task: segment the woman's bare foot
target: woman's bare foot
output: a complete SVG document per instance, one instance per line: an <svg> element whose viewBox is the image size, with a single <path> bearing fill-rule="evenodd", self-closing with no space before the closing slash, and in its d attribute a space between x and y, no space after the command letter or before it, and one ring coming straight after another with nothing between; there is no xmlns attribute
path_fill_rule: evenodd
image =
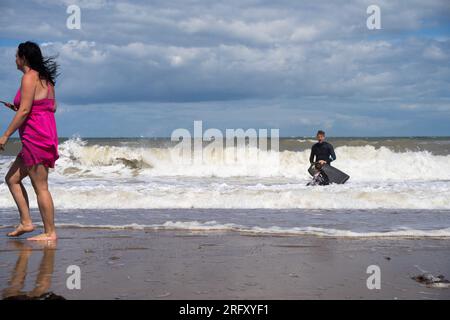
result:
<svg viewBox="0 0 450 320"><path fill-rule="evenodd" d="M27 240L32 241L53 241L57 240L57 236L56 233L43 233L39 235L33 237L27 238Z"/></svg>
<svg viewBox="0 0 450 320"><path fill-rule="evenodd" d="M25 233L34 231L35 227L31 224L27 224L25 225L21 223L16 227L16 229L15 230L7 234L8 237L17 237Z"/></svg>

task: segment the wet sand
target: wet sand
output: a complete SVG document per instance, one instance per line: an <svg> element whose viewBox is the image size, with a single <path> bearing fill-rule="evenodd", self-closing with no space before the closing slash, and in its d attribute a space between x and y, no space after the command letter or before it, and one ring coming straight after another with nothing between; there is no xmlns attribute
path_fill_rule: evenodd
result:
<svg viewBox="0 0 450 320"><path fill-rule="evenodd" d="M11 240L4 235L0 238L0 287L3 297L25 294L36 296L51 291L68 299L450 299L450 289L430 288L410 278L421 273L416 266L437 275L442 274L450 278L450 240L429 239L425 240L417 239L336 239L315 237L265 236L246 235L235 232L196 232L157 230L117 230L69 228L59 228L60 237L55 246L28 242L23 239ZM369 265L378 265L381 270L381 290L369 290L365 284L369 275L365 272ZM67 271L69 265L78 265L81 271L81 290L66 288Z"/></svg>

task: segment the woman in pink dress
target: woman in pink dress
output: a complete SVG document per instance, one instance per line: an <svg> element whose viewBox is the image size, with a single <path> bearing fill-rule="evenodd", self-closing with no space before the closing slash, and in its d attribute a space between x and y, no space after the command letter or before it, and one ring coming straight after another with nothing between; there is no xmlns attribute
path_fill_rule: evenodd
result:
<svg viewBox="0 0 450 320"><path fill-rule="evenodd" d="M38 45L32 42L26 42L19 45L16 55L17 68L24 73L21 81L21 85L14 100L14 105L8 104L16 113L8 128L0 138L0 149L3 150L9 138L17 129L22 143L22 148L9 170L5 178L6 182L18 208L20 215L20 224L7 236L16 237L34 230L29 210L28 196L22 182L25 177L29 176L37 198L38 205L44 225L44 233L27 240L56 240L57 236L54 223L54 209L52 197L48 189L48 176L49 168L53 168L58 157L58 140L54 113L56 109L54 86L57 73L57 65L52 58L44 58Z"/></svg>

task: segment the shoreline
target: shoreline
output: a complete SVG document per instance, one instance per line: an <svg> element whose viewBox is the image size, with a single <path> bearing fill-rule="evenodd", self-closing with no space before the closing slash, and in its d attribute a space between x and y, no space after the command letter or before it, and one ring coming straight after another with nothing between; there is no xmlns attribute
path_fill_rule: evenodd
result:
<svg viewBox="0 0 450 320"><path fill-rule="evenodd" d="M450 267L450 239L335 239L321 237L241 234L234 232L202 232L171 230L119 230L60 228L58 240L55 247L29 242L24 239L11 240L2 234L0 244L2 256L0 282L3 296L14 293L50 291L69 299L263 299L450 299L450 288L430 288L411 279L425 270L437 275L442 274L448 279ZM369 276L366 272L369 265L379 265L381 272L381 290L368 290L366 283ZM79 266L81 273L81 289L68 290L66 286L67 268L71 265Z"/></svg>

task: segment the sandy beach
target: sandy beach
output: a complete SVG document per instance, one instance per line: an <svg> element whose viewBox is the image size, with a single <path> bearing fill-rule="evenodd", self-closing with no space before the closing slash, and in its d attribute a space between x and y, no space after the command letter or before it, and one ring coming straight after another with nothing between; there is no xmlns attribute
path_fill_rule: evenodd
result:
<svg viewBox="0 0 450 320"><path fill-rule="evenodd" d="M162 230L107 230L99 228L59 228L60 238L54 246L28 242L23 239L11 240L2 235L0 243L1 260L0 283L3 298L20 294L37 295L50 291L69 299L450 299L450 289L431 288L415 281L410 277L420 274L419 268L437 275L444 274L448 279L450 268L450 239L340 239L306 236L267 236L244 234L236 232L197 232ZM368 265L379 265L381 272L381 290L368 290L366 284ZM81 290L66 288L67 269L71 265L78 265L81 271Z"/></svg>

